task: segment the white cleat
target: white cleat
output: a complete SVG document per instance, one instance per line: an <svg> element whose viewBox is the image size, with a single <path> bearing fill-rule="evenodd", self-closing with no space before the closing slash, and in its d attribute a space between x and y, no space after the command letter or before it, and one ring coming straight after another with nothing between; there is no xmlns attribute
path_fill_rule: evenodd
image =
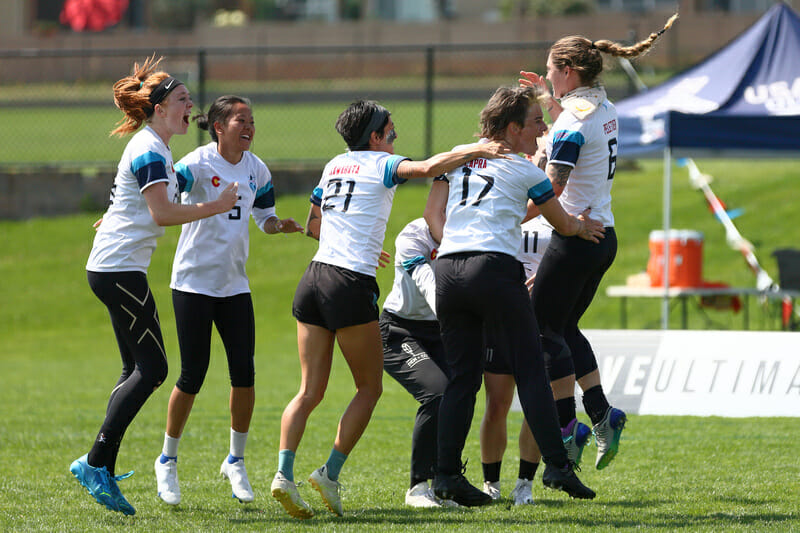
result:
<svg viewBox="0 0 800 533"><path fill-rule="evenodd" d="M410 488L405 495L405 503L411 507L424 508L440 507L442 505L438 499L435 496L427 481L422 481Z"/></svg>
<svg viewBox="0 0 800 533"><path fill-rule="evenodd" d="M309 477L309 481L314 489L321 493L323 502L329 510L331 512L338 516L343 516L343 509L340 494L341 484L337 481L332 480L328 477L326 465L324 465L313 472Z"/></svg>
<svg viewBox="0 0 800 533"><path fill-rule="evenodd" d="M518 479L514 488L510 494L510 496L514 503L514 505L519 505L534 504L534 501L532 497L532 480L518 478Z"/></svg>
<svg viewBox="0 0 800 533"><path fill-rule="evenodd" d="M243 503L248 503L254 501L254 494L249 481L245 467L244 461L241 457L231 464L227 457L223 462L220 468L220 474L229 479L232 489L232 497L236 498Z"/></svg>
<svg viewBox="0 0 800 533"><path fill-rule="evenodd" d="M500 485L500 481L492 482L484 481L483 490L484 493L489 495L493 500L499 500L501 497Z"/></svg>
<svg viewBox="0 0 800 533"><path fill-rule="evenodd" d="M155 461L154 467L157 480L157 493L159 498L166 503L170 505L178 505L181 500L181 494L178 480L177 469L177 460L160 455Z"/></svg>
<svg viewBox="0 0 800 533"><path fill-rule="evenodd" d="M296 485L293 481L289 481L280 471L276 473L271 485L271 494L284 508L290 516L300 519L307 519L313 517L314 514L311 508L300 496Z"/></svg>

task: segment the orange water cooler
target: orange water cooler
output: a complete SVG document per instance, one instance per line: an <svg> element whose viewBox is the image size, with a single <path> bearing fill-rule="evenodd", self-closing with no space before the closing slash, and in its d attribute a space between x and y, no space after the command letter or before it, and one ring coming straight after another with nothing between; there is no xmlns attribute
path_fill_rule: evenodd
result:
<svg viewBox="0 0 800 533"><path fill-rule="evenodd" d="M702 287L702 261L703 233L692 230L670 230L668 234L669 242L669 286L674 287ZM647 266L647 271L652 286L657 288L663 285L664 230L651 231L649 238L649 248L650 254Z"/></svg>

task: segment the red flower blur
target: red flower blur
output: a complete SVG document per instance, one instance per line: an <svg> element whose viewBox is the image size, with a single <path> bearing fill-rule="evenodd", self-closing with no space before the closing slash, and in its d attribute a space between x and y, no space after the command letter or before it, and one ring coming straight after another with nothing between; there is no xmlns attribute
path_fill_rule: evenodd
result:
<svg viewBox="0 0 800 533"><path fill-rule="evenodd" d="M60 15L60 22L71 27L75 31L101 31L110 26L117 24L128 7L128 0L66 0Z"/></svg>

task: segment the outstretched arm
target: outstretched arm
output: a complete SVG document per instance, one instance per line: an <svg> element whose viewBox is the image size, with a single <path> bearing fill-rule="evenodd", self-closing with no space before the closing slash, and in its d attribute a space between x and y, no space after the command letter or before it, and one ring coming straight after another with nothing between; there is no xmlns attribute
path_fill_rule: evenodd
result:
<svg viewBox="0 0 800 533"><path fill-rule="evenodd" d="M405 160L398 164L397 173L398 178L407 179L434 177L454 169L476 158L485 158L489 159L502 158L507 158L504 154L510 153L510 149L503 143L499 141L492 141L484 143L477 143L469 145L459 150L441 153L423 161L417 161Z"/></svg>
<svg viewBox="0 0 800 533"><path fill-rule="evenodd" d="M170 201L167 194L167 187L165 182L161 182L150 185L142 192L153 220L160 226L168 226L179 225L226 212L232 209L238 200L238 182L231 183L222 191L217 199L209 202L193 204L177 204Z"/></svg>

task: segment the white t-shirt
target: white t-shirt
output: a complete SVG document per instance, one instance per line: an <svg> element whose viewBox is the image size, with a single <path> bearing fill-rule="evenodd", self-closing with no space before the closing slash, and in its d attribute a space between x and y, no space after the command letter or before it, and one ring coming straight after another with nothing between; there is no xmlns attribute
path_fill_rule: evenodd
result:
<svg viewBox="0 0 800 533"><path fill-rule="evenodd" d="M541 215L522 224L521 228L522 232L522 241L520 253L518 258L525 268L526 279L529 279L537 270L543 256L550 242L552 233L552 229L544 217Z"/></svg>
<svg viewBox="0 0 800 533"><path fill-rule="evenodd" d="M93 247L86 266L87 270L95 272L132 271L146 272L159 237L165 233L164 228L155 224L142 192L154 183L166 182L169 201L179 203L179 191L171 151L154 130L147 126L134 135L128 143L120 160L111 195L111 204L103 216L102 222L95 235Z"/></svg>
<svg viewBox="0 0 800 533"><path fill-rule="evenodd" d="M498 252L518 257L521 245L521 233L520 224L526 213L528 199L539 205L554 197L552 186L544 172L528 160L513 153L509 159L476 159L448 173L449 192L442 243L439 248L439 256L461 252Z"/></svg>
<svg viewBox="0 0 800 533"><path fill-rule="evenodd" d="M616 167L618 128L617 112L613 104L606 99L585 120L580 120L566 109L562 112L552 126L547 141L547 149L548 163L557 163L573 167L564 190L559 200L567 213L576 216L588 208L592 208L590 217L601 222L607 227L614 227L614 219L611 208L611 190Z"/></svg>
<svg viewBox="0 0 800 533"><path fill-rule="evenodd" d="M178 180L181 186L183 203L190 204L214 201L229 183L238 182L239 199L231 211L183 224L174 260L170 287L177 290L217 297L225 297L250 292L249 283L245 269L249 251L249 221L251 214L262 232L264 222L275 214L274 190L268 168L258 157L248 151L244 152L241 160L234 165L225 160L219 153L215 141L194 150L179 161L176 166Z"/></svg>
<svg viewBox="0 0 800 533"><path fill-rule="evenodd" d="M435 320L435 258L437 254L437 244L431 235L424 219L420 218L407 224L398 235L395 242L395 274L392 288L384 303L384 309L402 318L413 320Z"/></svg>
<svg viewBox="0 0 800 533"><path fill-rule="evenodd" d="M397 177L396 171L399 163L407 158L383 152L367 151L352 151L337 156L326 165L319 183L312 193L311 202L320 207L322 214L319 249L312 260L341 267L374 277L383 243L386 226L391 209L396 185L405 181Z"/></svg>

